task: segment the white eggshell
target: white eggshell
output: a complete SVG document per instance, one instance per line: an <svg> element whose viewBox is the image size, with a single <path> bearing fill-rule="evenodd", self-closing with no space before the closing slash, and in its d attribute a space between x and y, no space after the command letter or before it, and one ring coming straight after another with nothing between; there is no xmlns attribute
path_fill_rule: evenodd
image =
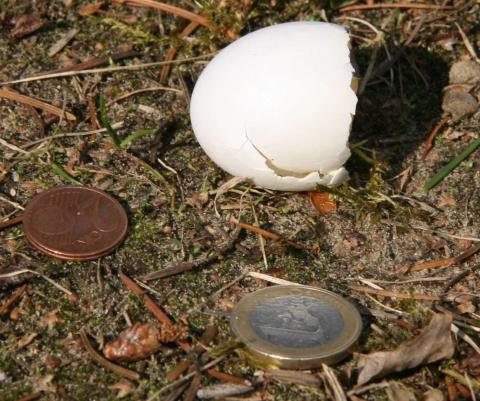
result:
<svg viewBox="0 0 480 401"><path fill-rule="evenodd" d="M347 142L352 118L355 113L357 98L351 86L354 70L350 62L349 37L345 29L338 25L319 22L291 22L260 29L237 40L222 50L207 66L201 74L193 91L190 110L192 126L197 140L211 159L230 174L249 178L258 185L277 190L299 191L314 189L317 183L328 185L340 184L349 175L342 166L350 155Z"/></svg>

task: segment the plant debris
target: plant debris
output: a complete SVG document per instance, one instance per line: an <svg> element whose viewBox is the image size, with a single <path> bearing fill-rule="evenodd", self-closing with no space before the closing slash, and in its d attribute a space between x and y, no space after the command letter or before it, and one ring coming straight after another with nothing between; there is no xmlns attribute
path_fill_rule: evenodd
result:
<svg viewBox="0 0 480 401"><path fill-rule="evenodd" d="M466 371L469 374L473 376L478 377L480 376L480 356L479 352L474 354L462 360L459 365L459 369L462 371Z"/></svg>
<svg viewBox="0 0 480 401"><path fill-rule="evenodd" d="M92 346L84 329L81 329L80 334L81 339L84 347L90 356L97 362L104 367L128 379L133 380L140 380L140 375L136 372L113 363L101 356Z"/></svg>
<svg viewBox="0 0 480 401"><path fill-rule="evenodd" d="M200 399L215 399L229 397L244 394L249 392L253 390L252 386L248 386L241 384L225 383L227 384L220 384L212 385L199 389L196 395Z"/></svg>
<svg viewBox="0 0 480 401"><path fill-rule="evenodd" d="M429 324L423 329L422 333L411 341L401 345L396 349L392 351L375 352L370 354L358 354L358 365L360 369L357 385L363 385L374 379L383 377L393 372L400 372L443 359L452 357L454 352L455 346L450 332L452 321L452 316L448 314L434 314Z"/></svg>
<svg viewBox="0 0 480 401"><path fill-rule="evenodd" d="M187 334L185 326L167 325L160 326L149 323L135 323L135 324L121 332L119 336L115 339L106 343L103 351L105 356L110 360L117 361L137 361L146 358L157 351L162 344L184 339Z"/></svg>
<svg viewBox="0 0 480 401"><path fill-rule="evenodd" d="M309 194L310 199L316 210L323 214L332 212L336 211L337 207L337 203L336 202L329 193L325 192L310 191Z"/></svg>
<svg viewBox="0 0 480 401"><path fill-rule="evenodd" d="M480 389L477 358L480 342L478 312L480 226L478 127L480 92L478 18L480 7L477 1L350 1L206 0L190 1L120 0L56 1L6 1L0 8L0 313L0 400L7 401L62 398L81 401L116 399L153 401L195 398L199 389L219 384L251 386L250 393L222 397L233 401L316 400L386 401L400 387L420 400L436 401L469 399ZM253 185L246 177L231 177L211 162L193 137L188 111L189 95L207 62L237 36L274 24L307 20L336 22L349 29L352 57L360 83L359 101L349 140L352 153L346 165L351 179L342 187L316 189L330 195L320 202L332 212L320 213L311 205L310 194L272 192ZM351 357L329 369L305 371L271 370L245 355L228 328L229 313L246 294L273 284L298 284L324 288L353 298L364 312L365 329L354 350L366 356L390 351L417 338L432 309L453 314L452 336L457 339L454 356L424 368L396 367L400 372L373 377L363 387L354 386L358 375ZM116 198L128 213L129 227L125 242L113 253L94 262L61 262L37 252L27 241L21 226L23 208L37 193L69 181L103 189ZM146 355L159 344L157 351L142 359L110 361L103 353L116 341L115 349ZM163 329L189 336L163 345L156 335ZM471 108L451 109L454 92L471 103ZM105 128L104 116L120 141L117 148ZM450 331L446 328L435 341L443 342ZM249 226L245 229L231 224L231 219ZM105 111L100 113L99 98L104 97ZM289 239L301 249L284 243Z"/></svg>
<svg viewBox="0 0 480 401"><path fill-rule="evenodd" d="M14 18L10 21L13 26L13 28L10 34L12 38L16 39L20 39L25 37L37 31L46 25L47 21L39 15L35 13L29 14L24 14L18 17Z"/></svg>

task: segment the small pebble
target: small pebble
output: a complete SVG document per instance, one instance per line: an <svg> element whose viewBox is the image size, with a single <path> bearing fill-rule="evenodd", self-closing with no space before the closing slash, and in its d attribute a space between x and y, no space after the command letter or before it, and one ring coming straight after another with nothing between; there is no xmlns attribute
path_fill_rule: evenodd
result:
<svg viewBox="0 0 480 401"><path fill-rule="evenodd" d="M451 68L449 74L449 80L451 84L475 84L480 83L480 64L472 60L465 60L454 63Z"/></svg>
<svg viewBox="0 0 480 401"><path fill-rule="evenodd" d="M445 112L447 112L451 114L454 120L457 120L467 115L473 114L478 108L478 103L475 97L468 93L467 92L451 90L446 92L443 99L442 108Z"/></svg>
<svg viewBox="0 0 480 401"><path fill-rule="evenodd" d="M7 379L7 377L5 373L1 370L0 371L0 383L3 382L5 382Z"/></svg>

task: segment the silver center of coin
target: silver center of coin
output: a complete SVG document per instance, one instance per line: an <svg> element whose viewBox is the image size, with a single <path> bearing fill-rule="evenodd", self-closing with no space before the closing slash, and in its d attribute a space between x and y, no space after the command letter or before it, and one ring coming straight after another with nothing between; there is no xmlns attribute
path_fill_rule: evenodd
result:
<svg viewBox="0 0 480 401"><path fill-rule="evenodd" d="M341 314L330 304L314 298L299 296L280 296L268 300L256 306L250 315L250 324L254 332L262 339L277 345L294 348L304 348L322 346L336 339L342 332L344 328L344 321Z"/></svg>

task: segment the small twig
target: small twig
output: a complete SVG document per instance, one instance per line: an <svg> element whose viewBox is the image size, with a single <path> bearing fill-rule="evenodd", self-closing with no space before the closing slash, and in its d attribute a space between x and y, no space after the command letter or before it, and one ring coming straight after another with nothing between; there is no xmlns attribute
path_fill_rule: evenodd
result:
<svg viewBox="0 0 480 401"><path fill-rule="evenodd" d="M187 37L195 31L200 25L198 22L190 22L185 28L179 35L182 39L183 38ZM160 83L166 83L171 68L171 64L167 64L161 69L160 79ZM168 50L168 51L165 57L165 61L172 61L179 49L173 47Z"/></svg>
<svg viewBox="0 0 480 401"><path fill-rule="evenodd" d="M433 142L435 138L438 133L445 125L449 121L449 117L445 117L441 120L440 120L428 136L427 139L424 144L424 151L422 157L422 159L424 159L431 149L433 145Z"/></svg>
<svg viewBox="0 0 480 401"><path fill-rule="evenodd" d="M480 349L478 345L474 342L472 338L461 330L454 324L452 322L451 329L452 333L456 334L455 335L463 340L472 347L475 351L475 352L480 353Z"/></svg>
<svg viewBox="0 0 480 401"><path fill-rule="evenodd" d="M210 256L202 257L191 262L181 262L168 268L156 272L150 273L142 277L142 281L147 281L169 277L190 270L205 266L223 257L224 254L232 248L239 235L241 230L240 228L235 228L227 240L224 243L216 249L216 253Z"/></svg>
<svg viewBox="0 0 480 401"><path fill-rule="evenodd" d="M188 382L181 385L180 385L176 388L166 397L161 401L176 401L185 391L190 385Z"/></svg>
<svg viewBox="0 0 480 401"><path fill-rule="evenodd" d="M147 7L160 10L166 12L173 14L197 23L206 27L210 27L210 23L208 19L204 17L184 9L160 2L152 0L115 0L121 4L123 3L129 6L143 7Z"/></svg>
<svg viewBox="0 0 480 401"><path fill-rule="evenodd" d="M477 55L475 50L472 44L463 30L457 22L455 22L455 24L461 36L465 46L467 50L475 61L480 64L480 59Z"/></svg>
<svg viewBox="0 0 480 401"><path fill-rule="evenodd" d="M401 293L393 291L383 290L377 290L372 288L355 285L349 285L350 288L356 291L377 295L387 297L391 297L403 299L409 299L429 301L438 301L442 299L442 297L436 295L416 294Z"/></svg>
<svg viewBox="0 0 480 401"><path fill-rule="evenodd" d="M57 107L46 103L37 99L32 98L28 96L23 95L11 89L0 89L0 98L3 98L19 102L36 108L41 109L49 113L56 115L60 117L64 114L66 119L73 122L77 120L76 116L69 112L64 113L61 109Z"/></svg>
<svg viewBox="0 0 480 401"><path fill-rule="evenodd" d="M136 372L131 370L115 364L105 358L96 351L91 344L85 331L83 327L80 331L80 336L85 349L92 358L98 363L102 366L111 371L117 374L127 378L131 380L140 380L140 375Z"/></svg>
<svg viewBox="0 0 480 401"><path fill-rule="evenodd" d="M180 64L186 62L190 62L207 58L214 56L217 52L184 59L180 59L169 61L164 61L147 63L122 66L76 70L72 70L61 72L51 72L41 75L33 76L10 81L0 82L0 86L36 81L41 80L74 76L79 75L96 74L109 73L123 71L133 71L171 64Z"/></svg>
<svg viewBox="0 0 480 401"><path fill-rule="evenodd" d="M0 196L0 200L9 204L15 208L19 210L24 210L24 207L17 203L1 195Z"/></svg>
<svg viewBox="0 0 480 401"><path fill-rule="evenodd" d="M246 230L254 233L259 234L266 238L277 241L294 248L304 250L305 246L296 243L285 239L278 235L263 229L246 223L242 223L233 218L229 221L238 227L242 228Z"/></svg>
<svg viewBox="0 0 480 401"><path fill-rule="evenodd" d="M166 378L170 381L175 380L182 374L191 366L194 361L200 359L198 354L203 353L208 345L218 333L218 328L214 325L208 325L204 331L197 344L192 347L189 351L185 359L181 360L176 366L166 373Z"/></svg>
<svg viewBox="0 0 480 401"><path fill-rule="evenodd" d="M456 263L456 258L448 258L446 259L441 259L425 262L400 267L398 270L403 273L412 272L422 271L423 270L449 266Z"/></svg>
<svg viewBox="0 0 480 401"><path fill-rule="evenodd" d="M23 221L23 216L21 215L20 216L16 216L16 217L2 222L1 220L0 222L0 230L20 223Z"/></svg>
<svg viewBox="0 0 480 401"><path fill-rule="evenodd" d="M107 108L113 104L128 98L137 94L148 92L161 91L169 91L182 94L182 91L174 88L172 88L161 86L154 86L156 87L151 87L135 90L133 91L120 96L106 103Z"/></svg>
<svg viewBox="0 0 480 401"><path fill-rule="evenodd" d="M341 386L333 370L325 364L322 364L323 374L326 383L330 389L333 394L332 394L335 401L348 401L344 391Z"/></svg>
<svg viewBox="0 0 480 401"><path fill-rule="evenodd" d="M140 56L144 53L130 50L129 51L121 52L113 54L110 56L96 57L81 63L75 64L74 65L46 72L41 74L52 74L68 72L78 71L91 69L108 63L112 60L113 61L119 61L125 59Z"/></svg>
<svg viewBox="0 0 480 401"><path fill-rule="evenodd" d="M152 395L147 401L151 401L155 400L159 396L164 393L168 390L175 387L184 382L189 380L191 378L197 373L195 371L190 373L170 384L162 388ZM202 372L211 368L219 363L224 359L225 359L225 356L221 356L207 363L200 368L201 373Z"/></svg>
<svg viewBox="0 0 480 401"><path fill-rule="evenodd" d="M81 132L75 132L60 134L56 134L30 142L21 146L24 148L30 147L43 142L48 141L59 138L70 137L89 136L94 134L107 132L105 128L101 128L96 130ZM123 127L123 121L115 123L111 125L113 129L118 129Z"/></svg>
<svg viewBox="0 0 480 401"><path fill-rule="evenodd" d="M76 295L71 291L62 286L43 274L30 269L26 268L22 269L11 272L4 274L0 274L0 279L13 277L18 275L26 273L30 273L41 277L47 281L55 287L68 295L68 297L72 300L76 298Z"/></svg>
<svg viewBox="0 0 480 401"><path fill-rule="evenodd" d="M120 270L119 274L122 281L128 289L136 294L142 298L146 306L158 320L163 324L171 327L173 324L171 320L163 311L145 292L141 287L121 271Z"/></svg>
<svg viewBox="0 0 480 401"><path fill-rule="evenodd" d="M199 369L195 369L196 374L194 375L190 384L187 391L186 392L183 401L194 401L196 398L197 392L200 386L201 382L202 376L198 370Z"/></svg>
<svg viewBox="0 0 480 401"><path fill-rule="evenodd" d="M257 272L249 272L248 275L255 278L259 279L279 285L300 285L300 284L286 280L271 276L263 273Z"/></svg>
<svg viewBox="0 0 480 401"><path fill-rule="evenodd" d="M251 386L251 382L245 379L235 376L230 375L215 369L210 369L206 371L209 375L219 380L230 383L244 385Z"/></svg>
<svg viewBox="0 0 480 401"><path fill-rule="evenodd" d="M354 5L340 8L338 12L347 12L364 10L381 9L417 9L443 10L450 9L454 8L451 6L430 4L410 3L376 3L374 4L368 4Z"/></svg>
<svg viewBox="0 0 480 401"><path fill-rule="evenodd" d="M480 268L480 265L476 265L455 275L446 283L443 289L445 293L446 292L452 287L459 282L464 278L476 271L476 270Z"/></svg>
<svg viewBox="0 0 480 401"><path fill-rule="evenodd" d="M0 145L1 145L10 149L15 152L17 152L27 155L30 153L8 142L2 138L0 138Z"/></svg>
<svg viewBox="0 0 480 401"><path fill-rule="evenodd" d="M386 219L382 219L381 222L384 224L410 229L423 231L430 232L442 237L458 239L462 240L466 240L474 242L480 242L480 238L476 237L466 236L454 235L447 232L432 229L416 225L411 225Z"/></svg>

